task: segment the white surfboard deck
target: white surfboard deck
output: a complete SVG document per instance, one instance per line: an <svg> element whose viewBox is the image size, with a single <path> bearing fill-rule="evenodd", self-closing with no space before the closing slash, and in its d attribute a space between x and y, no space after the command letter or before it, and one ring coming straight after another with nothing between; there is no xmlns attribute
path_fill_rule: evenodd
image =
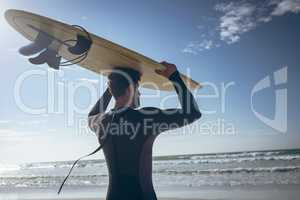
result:
<svg viewBox="0 0 300 200"><path fill-rule="evenodd" d="M105 39L90 33L93 43L86 59L79 63L80 66L103 75L108 75L111 70L112 69L117 66L133 68L140 71L142 74L140 85L146 88L164 90L174 90L172 83L166 78L157 74L154 69L164 69L163 65L149 58L127 48L121 46ZM20 10L8 10L5 14L6 19L12 27L30 41L34 41L39 32L31 27L37 28L57 39L63 41L71 39L76 39L77 34L86 35L83 31L72 26L46 17ZM58 50L58 54L65 59L70 60L74 58L74 55L69 52L65 46L58 42L53 42L49 47ZM186 84L188 88L192 90L201 87L200 84L183 74L181 74L181 77Z"/></svg>

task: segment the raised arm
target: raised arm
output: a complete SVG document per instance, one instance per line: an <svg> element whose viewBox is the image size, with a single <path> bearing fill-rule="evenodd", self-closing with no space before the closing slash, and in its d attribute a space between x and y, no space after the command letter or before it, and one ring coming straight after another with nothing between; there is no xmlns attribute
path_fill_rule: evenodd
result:
<svg viewBox="0 0 300 200"><path fill-rule="evenodd" d="M151 107L146 107L141 109L144 118L151 122L153 127L158 127L155 131L157 133L176 128L178 128L191 123L201 117L201 113L200 112L197 104L193 96L184 83L181 78L180 74L177 70L175 65L165 62L161 63L166 66L166 70L157 70L156 72L161 75L166 77L172 82L178 96L180 104L181 104L181 108L166 109L162 109Z"/></svg>
<svg viewBox="0 0 300 200"><path fill-rule="evenodd" d="M97 102L91 110L88 115L88 121L90 129L95 132L97 127L98 119L102 116L100 115L104 114L110 101L112 96L108 88L107 88L105 92L104 92L102 96Z"/></svg>
<svg viewBox="0 0 300 200"><path fill-rule="evenodd" d="M97 102L91 110L88 115L89 117L93 115L97 115L97 114L105 112L106 109L110 101L112 96L109 90L109 88L107 88L100 99Z"/></svg>
<svg viewBox="0 0 300 200"><path fill-rule="evenodd" d="M178 96L180 104L181 104L181 110L178 111L181 111L189 120L193 121L201 117L201 113L200 112L197 104L192 94L188 89L183 81L180 76L180 73L176 70L169 78L170 82L171 80Z"/></svg>

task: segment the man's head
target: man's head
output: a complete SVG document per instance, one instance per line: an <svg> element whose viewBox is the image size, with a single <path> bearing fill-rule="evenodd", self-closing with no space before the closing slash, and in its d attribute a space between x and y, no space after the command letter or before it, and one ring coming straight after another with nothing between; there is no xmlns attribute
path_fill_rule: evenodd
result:
<svg viewBox="0 0 300 200"><path fill-rule="evenodd" d="M141 75L139 71L129 68L119 67L115 67L108 77L109 81L109 87L110 91L118 104L120 106L139 107L140 103L139 96L140 98L140 94L138 90L139 83Z"/></svg>

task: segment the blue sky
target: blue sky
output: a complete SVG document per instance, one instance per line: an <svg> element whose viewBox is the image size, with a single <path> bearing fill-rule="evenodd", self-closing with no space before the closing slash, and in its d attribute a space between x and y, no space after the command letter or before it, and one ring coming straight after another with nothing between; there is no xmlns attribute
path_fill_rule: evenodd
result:
<svg viewBox="0 0 300 200"><path fill-rule="evenodd" d="M155 155L160 155L270 149L287 148L300 148L299 120L300 115L298 86L300 71L299 67L300 37L300 0L236 1L190 1L176 0L130 1L43 1L29 0L25 1L7 0L0 0L0 34L1 38L0 61L2 69L0 89L3 95L0 101L0 153L1 161L6 163L59 160L72 160L94 149L98 145L94 135L86 129L77 128L83 123L90 108L97 100L97 96L91 96L84 87L77 89L71 100L68 96L67 83L83 84L88 82L95 85L99 96L103 91L104 84L99 79L99 75L83 69L78 66L70 68L63 68L60 73L49 70L46 66L33 66L17 52L19 47L26 45L28 41L10 27L2 16L7 9L20 9L46 16L66 23L81 25L91 32L126 47L139 52L158 61L166 60L176 64L181 72L190 74L193 79L207 85L202 89L195 92L196 99L203 113L202 119L186 129L180 129L160 136L155 143L154 151ZM279 86L272 85L253 96L253 106L257 112L271 119L275 116L276 93L277 89L287 89L287 131L279 131L262 122L251 110L251 91L260 80L269 75L273 82L273 73L281 69L287 69L287 82ZM47 82L46 76L28 78L21 86L20 92L24 103L35 108L45 108L49 103L47 97L47 83L53 86L55 93L61 88L64 95L54 94L54 104L56 108L43 114L30 114L21 109L13 94L18 80L25 72L36 70L55 77L53 82ZM166 97L175 93L163 92L157 98L142 98L142 106L161 106ZM218 131L213 124L235 129L230 134ZM177 102L174 97L164 103L164 107L176 106ZM145 96L153 94L152 90L140 89ZM81 109L81 113L74 112L74 103ZM70 111L74 121L69 125ZM209 125L213 126L211 133L206 131ZM57 110L58 105L62 106L62 110ZM224 84L227 88L224 93Z"/></svg>

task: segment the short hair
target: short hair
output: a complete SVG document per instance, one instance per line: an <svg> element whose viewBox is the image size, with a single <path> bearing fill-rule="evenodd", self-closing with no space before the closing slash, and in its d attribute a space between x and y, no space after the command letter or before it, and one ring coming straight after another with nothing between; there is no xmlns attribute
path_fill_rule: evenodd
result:
<svg viewBox="0 0 300 200"><path fill-rule="evenodd" d="M111 92L114 98L117 98L123 95L130 84L137 84L140 80L141 75L140 72L134 69L125 67L115 67L112 71L108 76L110 92Z"/></svg>

